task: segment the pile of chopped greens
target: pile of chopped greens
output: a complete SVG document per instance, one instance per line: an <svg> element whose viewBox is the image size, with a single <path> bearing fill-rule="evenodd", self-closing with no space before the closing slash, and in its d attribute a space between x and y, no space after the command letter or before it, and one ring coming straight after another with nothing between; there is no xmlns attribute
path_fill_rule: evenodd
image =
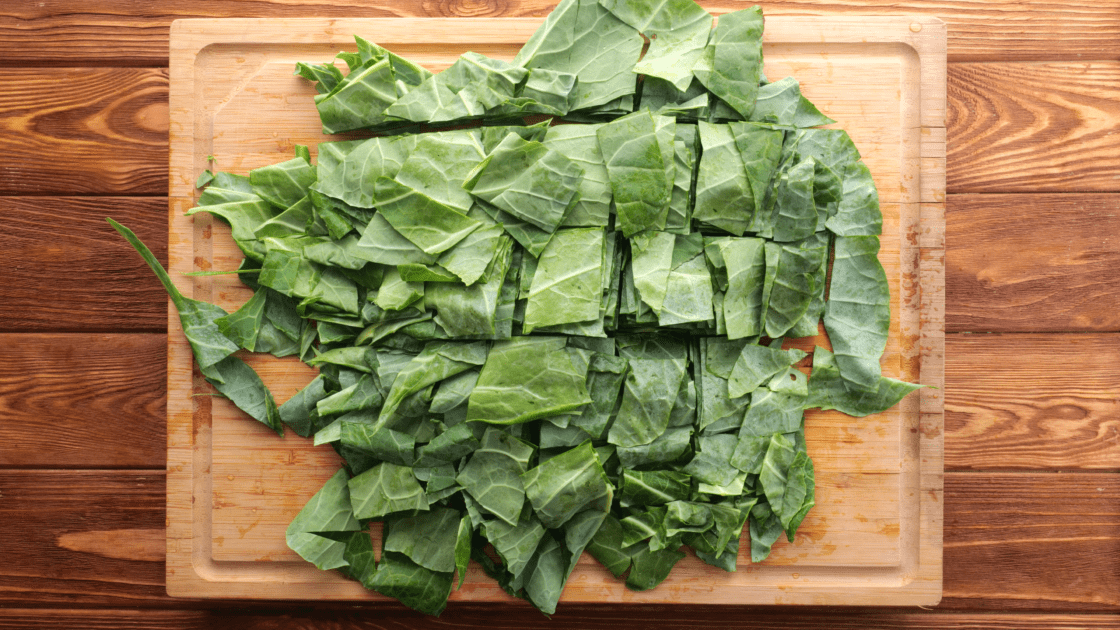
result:
<svg viewBox="0 0 1120 630"><path fill-rule="evenodd" d="M279 434L287 427L337 451L345 463L289 525L286 542L302 557L426 613L439 614L473 559L508 592L551 614L579 557L586 550L634 590L653 589L691 549L702 561L734 572L745 527L751 562L761 562L783 533L790 541L814 503L814 470L804 442L805 409L821 408L862 416L886 410L917 387L880 375L890 320L888 280L877 258L882 219L872 178L850 138L804 98L792 77L769 83L761 72L763 18L757 7L714 18L691 0L563 0L511 63L468 52L438 75L358 37L358 52L338 55L350 68L300 63L296 72L317 84L315 101L326 133L365 130L377 136L319 144L316 163L302 146L293 159L242 175L204 172L198 208L227 222L245 258L239 274L255 295L235 313L181 296L157 261L128 229L113 224L141 252L171 295L202 374L222 396ZM253 369L234 354L240 350L299 357L320 373L280 407ZM822 320L833 350L816 347L809 378L800 369L805 352L782 348L784 339L817 335ZM382 549L375 555L368 529L383 522Z"/></svg>

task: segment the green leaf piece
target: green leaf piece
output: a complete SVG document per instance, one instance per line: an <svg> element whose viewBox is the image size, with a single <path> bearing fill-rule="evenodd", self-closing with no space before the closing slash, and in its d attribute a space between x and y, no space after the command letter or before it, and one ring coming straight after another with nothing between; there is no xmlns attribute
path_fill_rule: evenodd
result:
<svg viewBox="0 0 1120 630"><path fill-rule="evenodd" d="M880 240L874 236L836 237L829 297L824 316L825 327L828 332L841 376L851 388L866 391L876 391L880 383L881 374L880 359L886 347L890 323L890 302L889 287L885 272L877 257Z"/></svg>
<svg viewBox="0 0 1120 630"><path fill-rule="evenodd" d="M345 470L338 470L307 503L289 525L286 531L286 540L288 547L321 570L337 569L348 565L343 556L347 545L317 535L318 532L355 532L361 530L361 526L353 514L348 486L348 476Z"/></svg>
<svg viewBox="0 0 1120 630"><path fill-rule="evenodd" d="M762 50L761 37L763 29L762 11L757 7L720 15L706 47L693 69L693 74L716 96L729 105L744 118L749 118L754 108L759 86L762 63Z"/></svg>
<svg viewBox="0 0 1120 630"><path fill-rule="evenodd" d="M673 183L673 131L666 136L657 133L658 121L668 117L654 117L647 111L639 111L599 127L597 136L610 181L616 208L618 229L627 237L646 230L663 230L666 224Z"/></svg>
<svg viewBox="0 0 1120 630"><path fill-rule="evenodd" d="M613 496L613 489L589 440L580 445L550 459L522 475L526 496L542 524L549 529L559 528L578 512L589 509L605 512L609 509Z"/></svg>

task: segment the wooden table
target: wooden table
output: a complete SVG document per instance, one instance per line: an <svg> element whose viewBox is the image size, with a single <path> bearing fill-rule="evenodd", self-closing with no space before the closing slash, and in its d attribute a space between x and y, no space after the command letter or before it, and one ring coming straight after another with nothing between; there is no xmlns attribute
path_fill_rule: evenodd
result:
<svg viewBox="0 0 1120 630"><path fill-rule="evenodd" d="M768 14L917 13L939 16L949 24L944 599L936 609L562 607L549 628L625 625L665 627L1120 628L1120 281L1120 0L788 0L762 3ZM454 605L437 623L394 605L356 606L197 601L168 598L164 589L166 314L162 288L102 219L108 214L129 225L166 260L168 23L179 17L378 16L542 16L552 8L551 0L338 0L235 1L5 0L0 10L0 308L0 627L258 628L487 626L517 628L547 623L527 606ZM721 0L706 4L715 11L748 6Z"/></svg>

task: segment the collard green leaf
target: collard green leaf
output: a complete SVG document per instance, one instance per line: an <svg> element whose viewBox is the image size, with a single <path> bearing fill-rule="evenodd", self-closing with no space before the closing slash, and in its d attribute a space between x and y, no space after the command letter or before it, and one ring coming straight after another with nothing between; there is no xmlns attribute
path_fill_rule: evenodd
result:
<svg viewBox="0 0 1120 630"><path fill-rule="evenodd" d="M753 223L749 229L756 232L763 231L757 221L763 218L764 201L775 172L778 170L782 154L784 136L783 132L752 123L733 122L728 124L734 138L750 186L754 204Z"/></svg>
<svg viewBox="0 0 1120 630"><path fill-rule="evenodd" d="M253 368L236 356L230 356L212 365L201 369L203 375L214 388L247 414L271 429L279 435L283 435L282 420L271 393Z"/></svg>
<svg viewBox="0 0 1120 630"><path fill-rule="evenodd" d="M814 190L815 160L809 156L779 173L775 182L775 194L774 212L771 219L772 239L781 242L799 241L810 236L816 231L817 211L813 194Z"/></svg>
<svg viewBox="0 0 1120 630"><path fill-rule="evenodd" d="M142 257L163 285L173 303L179 312L184 334L191 346L194 357L200 368L206 368L221 361L240 348L237 344L222 334L217 321L229 314L216 305L186 298L171 281L170 277L151 251L140 241L132 231L111 219L106 220L125 238Z"/></svg>
<svg viewBox="0 0 1120 630"><path fill-rule="evenodd" d="M702 151L696 182L696 199L693 218L741 237L750 225L756 204L746 170L730 126L713 124L701 121L698 125Z"/></svg>
<svg viewBox="0 0 1120 630"><path fill-rule="evenodd" d="M534 328L594 320L599 317L603 290L602 282L605 239L603 230L596 228L572 228L558 231L541 254L529 292L524 321L525 333L531 332Z"/></svg>
<svg viewBox="0 0 1120 630"><path fill-rule="evenodd" d="M672 501L688 499L691 477L686 473L667 470L639 471L623 469L620 477L619 494L623 508L629 505L639 506L663 505Z"/></svg>
<svg viewBox="0 0 1120 630"><path fill-rule="evenodd" d="M652 589L662 582L668 575L677 562L685 557L686 553L673 549L663 549L656 551L651 551L647 549L636 553L632 558L633 565L625 584L630 589L639 591Z"/></svg>
<svg viewBox="0 0 1120 630"><path fill-rule="evenodd" d="M421 264L435 264L441 257L428 254L404 237L380 214L375 214L363 232L357 248L352 252L354 256L359 257L369 262L393 266L412 263ZM443 255L452 256L455 248L451 248Z"/></svg>
<svg viewBox="0 0 1120 630"><path fill-rule="evenodd" d="M318 374L314 379L282 405L279 408L278 412L282 421L286 424L298 435L305 437L311 435L314 420L312 414L317 415L317 403L328 395L326 388L326 378Z"/></svg>
<svg viewBox="0 0 1120 630"><path fill-rule="evenodd" d="M593 509L605 512L609 509L613 495L613 488L607 479L597 455L589 440L578 446L550 459L522 475L526 496L544 527L555 529L567 522L573 515L586 509Z"/></svg>
<svg viewBox="0 0 1120 630"><path fill-rule="evenodd" d="M386 462L377 465L348 481L351 500L354 507L354 516L360 519L376 519L399 512L424 511L428 510L428 502L422 488L409 467Z"/></svg>
<svg viewBox="0 0 1120 630"><path fill-rule="evenodd" d="M444 205L455 209L464 215L470 210L472 203L471 195L461 187L467 176L485 156L479 132L472 130L464 130L457 133L451 132L430 135L426 134L418 141L394 177L398 182L419 192Z"/></svg>
<svg viewBox="0 0 1120 630"><path fill-rule="evenodd" d="M760 8L754 7L749 9L724 14L719 17L705 49L693 68L693 75L714 94L745 118L749 118L753 110L758 91L762 64L762 42L763 20Z"/></svg>
<svg viewBox="0 0 1120 630"><path fill-rule="evenodd" d="M836 214L827 219L826 224L828 230L840 236L868 236L877 235L882 232L882 216L879 205L879 197L868 167L862 162L852 162L842 171L843 179L843 191Z"/></svg>
<svg viewBox="0 0 1120 630"><path fill-rule="evenodd" d="M422 567L404 556L390 552L383 555L377 571L369 582L372 588L382 594L396 599L407 606L425 614L437 616L445 609L454 581L454 572L438 572Z"/></svg>
<svg viewBox="0 0 1120 630"><path fill-rule="evenodd" d="M518 579L529 564L545 533L544 527L532 512L525 512L515 526L499 520L489 521L482 528L483 534L499 555L505 568L513 579Z"/></svg>
<svg viewBox="0 0 1120 630"><path fill-rule="evenodd" d="M319 569L328 570L348 566L343 557L346 545L317 535L316 532L352 532L362 530L353 513L348 486L348 476L345 470L339 469L307 503L289 525L286 531L286 542L289 547L306 560L316 565Z"/></svg>
<svg viewBox="0 0 1120 630"><path fill-rule="evenodd" d="M809 382L809 395L805 407L829 410L834 409L853 416L862 417L887 410L897 404L903 397L922 386L882 376L875 390L869 391L851 387L841 376L841 372L833 353L821 347L816 347L813 357L813 370Z"/></svg>
<svg viewBox="0 0 1120 630"><path fill-rule="evenodd" d="M727 287L723 302L723 313L728 339L740 339L758 335L762 332L763 298L763 288L766 269L764 240L755 238L737 238L721 240L718 245L718 250L726 266L727 274Z"/></svg>
<svg viewBox="0 0 1120 630"><path fill-rule="evenodd" d="M649 444L632 447L617 447L616 451L621 465L627 468L634 468L659 464L666 464L684 458L690 451L690 437L692 433L692 427L670 427L659 437Z"/></svg>
<svg viewBox="0 0 1120 630"><path fill-rule="evenodd" d="M313 189L323 194L359 208L373 208L375 204L375 184L380 177L392 178L396 176L417 141L415 136L383 136L368 139L349 149L339 163L313 185Z"/></svg>
<svg viewBox="0 0 1120 630"><path fill-rule="evenodd" d="M383 535L383 551L402 554L417 564L432 571L448 573L456 570L455 552L459 536L458 524L462 518L458 510L436 507L431 510L411 515L400 515L387 519Z"/></svg>
<svg viewBox="0 0 1120 630"><path fill-rule="evenodd" d="M563 347L564 338L539 337L514 339L495 343L483 367L477 385L469 397L467 419L495 424L517 424L544 417L575 411L592 401L586 390L586 369L582 372L576 369L569 354Z"/></svg>
<svg viewBox="0 0 1120 630"><path fill-rule="evenodd" d="M577 83L570 102L573 111L605 104L636 92L636 78L631 72L632 65L637 62L643 47L643 41L638 31L618 19L600 5L597 0L562 0L517 54L513 63L530 69L541 68L577 75Z"/></svg>
<svg viewBox="0 0 1120 630"><path fill-rule="evenodd" d="M765 306L764 323L764 333L771 338L782 337L806 315L816 292L815 280L819 265L815 256L794 244L783 244L767 241L765 245L766 269L763 292L763 298Z"/></svg>
<svg viewBox="0 0 1120 630"><path fill-rule="evenodd" d="M749 117L751 121L801 128L830 124L836 122L820 113L818 109L802 95L798 81L792 77L786 77L778 81L760 86L758 91L754 109Z"/></svg>
<svg viewBox="0 0 1120 630"><path fill-rule="evenodd" d="M301 157L297 157L288 161L259 168L250 171L250 180L254 193L280 209L286 209L297 203L308 195L310 186L316 181L317 170L308 161Z"/></svg>
<svg viewBox="0 0 1120 630"><path fill-rule="evenodd" d="M650 0L600 0L600 4L621 20L634 28L651 40L650 47L632 70L636 73L661 78L674 84L677 89L685 91L692 79L692 69L703 52L711 31L713 20L712 16L692 0L670 0L666 2L654 2Z"/></svg>
<svg viewBox="0 0 1120 630"><path fill-rule="evenodd" d="M661 230L665 228L673 182L672 169L666 166L665 155L671 160L673 155L672 144L673 133L668 133L666 148L661 147L662 139L657 132L658 120L666 117L654 117L647 111L639 111L599 127L597 136L610 181L616 208L618 230L628 237L646 230Z"/></svg>
<svg viewBox="0 0 1120 630"><path fill-rule="evenodd" d="M446 251L483 224L413 189L388 178L379 178L375 185L375 196L379 212L394 229L426 253L433 255Z"/></svg>
<svg viewBox="0 0 1120 630"><path fill-rule="evenodd" d="M527 469L534 448L498 428L489 427L483 435L480 447L472 453L470 459L457 476L458 483L477 503L479 507L512 526L517 525L525 500L525 490L521 476Z"/></svg>
<svg viewBox="0 0 1120 630"><path fill-rule="evenodd" d="M675 267L669 273L666 289L666 295L662 310L658 315L658 321L664 326L694 322L705 322L713 320L713 313L712 309L713 297L712 279L702 253L698 253ZM678 245L683 237L677 236ZM677 246L675 253L679 252L681 248Z"/></svg>
<svg viewBox="0 0 1120 630"><path fill-rule="evenodd" d="M597 138L598 125L557 125L549 127L542 141L545 146L575 162L584 172L577 185L578 195L577 199L561 223L561 227L606 227L609 221L612 192L609 178Z"/></svg>
<svg viewBox="0 0 1120 630"><path fill-rule="evenodd" d="M804 352L794 349L788 351L759 345L749 344L743 348L742 352L736 361L729 379L729 394L735 398L752 392L769 381L775 376L783 373L792 365L806 356Z"/></svg>
<svg viewBox="0 0 1120 630"><path fill-rule="evenodd" d="M766 503L759 503L751 510L750 525L749 529L751 540L751 560L756 563L764 561L771 551L772 544L776 542L783 532L781 520L769 507Z"/></svg>
<svg viewBox="0 0 1120 630"><path fill-rule="evenodd" d="M650 444L666 432L671 411L676 401L681 381L686 374L683 362L672 360L646 359L629 359L630 371L624 384L623 397L617 417L608 434L608 442L620 447L634 447Z"/></svg>
<svg viewBox="0 0 1120 630"><path fill-rule="evenodd" d="M879 388L881 376L880 358L886 347L890 322L890 302L889 287L885 273L878 259L879 241L875 236L836 237L834 247L834 257L828 302L825 309L824 322L832 344L836 362L841 376L851 389L873 392Z"/></svg>

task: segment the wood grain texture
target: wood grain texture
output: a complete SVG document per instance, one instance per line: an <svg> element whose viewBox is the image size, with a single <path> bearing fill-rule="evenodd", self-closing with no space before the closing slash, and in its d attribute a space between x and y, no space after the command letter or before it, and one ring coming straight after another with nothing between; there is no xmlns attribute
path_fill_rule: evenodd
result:
<svg viewBox="0 0 1120 630"><path fill-rule="evenodd" d="M947 188L948 192L1112 192L1120 190L1120 135L1116 135L1116 121L1120 115L1120 61L1087 61L1079 62L953 64L948 75L948 110Z"/></svg>
<svg viewBox="0 0 1120 630"><path fill-rule="evenodd" d="M1059 610L1120 610L1120 476L1113 474L945 474L945 596L943 608Z"/></svg>
<svg viewBox="0 0 1120 630"><path fill-rule="evenodd" d="M1120 240L1120 194L994 194L990 195L949 195L946 206L947 239L952 243L946 257L947 327L948 331L1003 332L1120 331Z"/></svg>
<svg viewBox="0 0 1120 630"><path fill-rule="evenodd" d="M950 473L945 476L946 511L945 592L942 609L1118 610L1120 603L1120 575L1114 570L1120 560L1120 476L1109 474L1000 474ZM203 602L168 599L163 590L163 561L153 559L153 530L163 529L165 480L162 472L98 471L0 471L0 542L7 560L0 568L0 608L60 604L103 607L199 607ZM677 628L710 617L713 610L731 611L727 618L741 624L749 608L638 606L626 608L625 618L677 619ZM443 618L446 623L456 622L458 610L489 611L487 625L509 623L510 627L540 619L539 614L522 605L476 606L453 603ZM561 605L561 614L587 620L584 612L593 608ZM377 610L408 616L397 604L374 605ZM112 554L104 553L105 539L122 541ZM112 533L122 531L137 533L131 537ZM793 614L805 614L805 609L792 609ZM285 614L304 614L289 608ZM221 608L230 604L206 603Z"/></svg>
<svg viewBox="0 0 1120 630"><path fill-rule="evenodd" d="M1120 469L1120 369L1120 334L1024 335L1001 334L997 335L949 335L946 362L946 468L953 469L1009 468L1073 470Z"/></svg>
<svg viewBox="0 0 1120 630"><path fill-rule="evenodd" d="M0 325L0 332L51 331L113 332L118 331L166 331L167 297L163 287L129 244L104 219L110 216L132 229L167 266L167 232L166 198L84 197L0 197L0 252Z"/></svg>
<svg viewBox="0 0 1120 630"><path fill-rule="evenodd" d="M161 468L166 460L166 336L161 334L126 334L104 335L68 334L0 334L5 359L0 365L0 442L10 446L0 449L0 467L99 468Z"/></svg>
<svg viewBox="0 0 1120 630"><path fill-rule="evenodd" d="M0 548L4 549L5 561L0 568L0 607L35 604L87 604L127 606L170 602L163 588L163 559L153 560L150 531L164 531L164 474L159 471L138 472L118 471L54 471L0 470L0 521L6 525L0 532ZM75 543L75 535L94 539L111 535L90 533L123 531L145 530L145 535L120 537L120 547L110 556L100 544L92 548Z"/></svg>
<svg viewBox="0 0 1120 630"><path fill-rule="evenodd" d="M10 68L0 70L0 145L0 194L166 194L167 136L167 72L161 69L55 68ZM61 65L56 58L52 65Z"/></svg>
<svg viewBox="0 0 1120 630"><path fill-rule="evenodd" d="M81 12L72 11L65 3L45 3L34 0L9 0L0 7L0 58L19 64L53 65L61 57L79 57L85 63L123 65L166 65L168 52L167 31L173 19L199 17L476 17L545 16L556 3L550 0L349 0L261 0L234 2L219 0L161 0L123 3L112 0L83 0ZM833 15L842 14L879 15L921 14L941 17L948 25L950 59L954 61L976 60L1114 58L1120 53L1120 43L1114 35L1120 27L1120 1L1111 0L945 0L937 3L920 0L774 0L762 3L767 14ZM750 5L726 0L701 2L712 11L736 10Z"/></svg>
<svg viewBox="0 0 1120 630"><path fill-rule="evenodd" d="M705 629L743 628L743 608L723 609L684 607L669 614L663 609L644 607L622 611L612 606L582 607L578 610L561 609L549 620L531 610L520 610L515 613L495 614L493 608L468 608L464 605L450 610L438 619L398 610L361 611L253 608L202 610L171 610L81 609L49 611L38 609L0 610L0 630L56 629L121 630L366 630L446 629L484 626L495 630L547 629L552 630L585 629L613 630L621 626L675 630L697 629L700 618ZM878 610L813 608L795 611L749 610L750 628L760 630L814 630L821 628L848 630L1112 630L1120 629L1120 617L1102 614L1044 614L1038 615L963 613L896 612Z"/></svg>

